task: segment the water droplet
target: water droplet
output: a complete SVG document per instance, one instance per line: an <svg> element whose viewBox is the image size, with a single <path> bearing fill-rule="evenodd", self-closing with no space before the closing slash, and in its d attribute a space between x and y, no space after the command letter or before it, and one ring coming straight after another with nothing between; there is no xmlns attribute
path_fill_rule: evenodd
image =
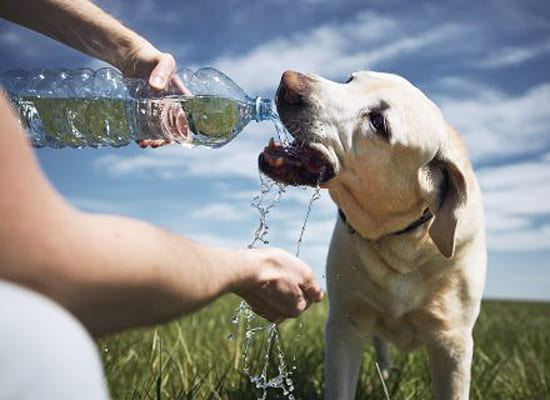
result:
<svg viewBox="0 0 550 400"><path fill-rule="evenodd" d="M230 334L227 336L227 340L234 340L235 338L234 334Z"/></svg>
<svg viewBox="0 0 550 400"><path fill-rule="evenodd" d="M247 304L243 301L236 313L231 320L233 324L243 324L244 336L244 345L241 355L242 369L256 389L261 391L260 399L267 399L267 389L279 389L283 397L294 400L292 393L295 389L294 383L290 377L297 368L295 364L288 368L285 359L280 343L276 324L258 325L254 321L256 316ZM270 212L279 202L285 191L285 186L274 181L260 173L260 194L254 197L251 204L259 213L259 223L253 239L247 248L254 248L257 244L264 245L269 243L269 227L267 219ZM321 174L318 185L314 190L308 204L305 216L296 245L296 256L300 255L300 249L314 202L320 198L320 183L323 179ZM249 360L248 353L251 349L252 340L264 340L267 344L254 359L263 359L262 365L254 374L248 364ZM280 122L276 118L275 125L282 146L288 143L286 138L290 137ZM269 368L270 362L275 362L278 372L273 378L269 375L273 369ZM296 337L300 337L303 324L300 320Z"/></svg>

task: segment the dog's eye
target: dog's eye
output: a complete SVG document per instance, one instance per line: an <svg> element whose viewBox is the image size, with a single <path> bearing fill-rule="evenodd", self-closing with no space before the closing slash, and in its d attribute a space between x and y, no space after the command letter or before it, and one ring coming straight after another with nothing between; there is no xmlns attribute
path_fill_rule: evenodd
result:
<svg viewBox="0 0 550 400"><path fill-rule="evenodd" d="M379 134L386 136L386 130L385 121L384 117L382 113L377 111L373 111L368 114L370 115L369 116L370 122Z"/></svg>

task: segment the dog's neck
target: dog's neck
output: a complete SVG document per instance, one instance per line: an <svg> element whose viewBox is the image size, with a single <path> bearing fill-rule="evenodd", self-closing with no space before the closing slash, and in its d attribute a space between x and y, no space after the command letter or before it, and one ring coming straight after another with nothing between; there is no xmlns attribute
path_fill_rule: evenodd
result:
<svg viewBox="0 0 550 400"><path fill-rule="evenodd" d="M425 263L432 259L431 255L436 250L430 240L425 239L429 237L427 228L433 216L427 208L419 218L413 221L403 228L383 235L375 239L369 239L365 237L351 226L344 213L339 209L340 218L347 229L350 235L355 236L359 242L376 253L381 264L386 266L391 272L399 274L405 274L420 270ZM414 245L409 244L413 241Z"/></svg>
<svg viewBox="0 0 550 400"><path fill-rule="evenodd" d="M429 221L433 216L433 215L427 207L419 218L413 221L404 228L394 232L391 232L383 236L393 236L404 235L412 232ZM344 223L347 227L350 234L357 234L362 237L349 223L346 216L343 211L339 207L338 212L340 217Z"/></svg>

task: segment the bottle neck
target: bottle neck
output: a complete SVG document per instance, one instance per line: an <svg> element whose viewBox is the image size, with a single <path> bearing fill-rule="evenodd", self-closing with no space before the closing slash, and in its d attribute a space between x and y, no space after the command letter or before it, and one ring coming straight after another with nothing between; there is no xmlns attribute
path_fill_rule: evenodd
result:
<svg viewBox="0 0 550 400"><path fill-rule="evenodd" d="M255 103L255 111L254 118L257 122L274 119L274 115L272 103L270 99L260 97L256 97L254 101Z"/></svg>

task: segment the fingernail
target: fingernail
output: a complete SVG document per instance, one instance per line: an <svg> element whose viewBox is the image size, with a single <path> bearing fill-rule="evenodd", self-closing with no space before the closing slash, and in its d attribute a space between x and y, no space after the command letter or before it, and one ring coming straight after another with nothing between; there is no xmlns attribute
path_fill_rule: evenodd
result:
<svg viewBox="0 0 550 400"><path fill-rule="evenodd" d="M159 76L155 76L152 80L152 86L159 88L163 87L164 83L164 79L163 79Z"/></svg>

